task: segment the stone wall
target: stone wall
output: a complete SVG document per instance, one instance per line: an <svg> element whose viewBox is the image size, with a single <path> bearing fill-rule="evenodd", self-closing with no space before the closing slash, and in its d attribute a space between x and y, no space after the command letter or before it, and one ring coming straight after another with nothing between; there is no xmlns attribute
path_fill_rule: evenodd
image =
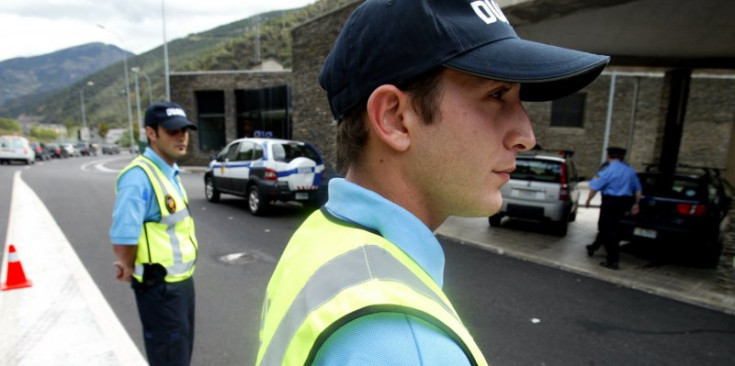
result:
<svg viewBox="0 0 735 366"><path fill-rule="evenodd" d="M293 112L293 137L297 140L309 141L318 149L328 164L336 169L336 124L331 113L326 92L319 86L318 77L322 65L339 34L345 21L354 10L361 2L358 1L305 23L293 29L292 33L293 77L293 97L292 102Z"/></svg>
<svg viewBox="0 0 735 366"><path fill-rule="evenodd" d="M196 91L205 91L220 90L224 92L225 102L225 134L227 143L237 138L235 90L258 89L293 84L292 78L293 74L289 71L275 72L231 71L233 72L213 72L175 73L171 74L170 80L172 100L180 104L184 109L192 122L198 123L197 118L198 113L195 95ZM189 150L186 157L180 160L180 165L207 165L210 159L210 155L219 151L203 151L199 150L198 134L195 132L190 134Z"/></svg>
<svg viewBox="0 0 735 366"><path fill-rule="evenodd" d="M638 170L644 170L648 164L657 163L663 137L665 105L666 98L663 94L665 89L663 73L631 73L616 76L610 132L608 146L620 146L629 149L625 160ZM679 163L693 165L723 168L727 165L731 131L735 116L735 79L719 79L706 76L699 77L695 74L692 78L683 135L679 155ZM603 158L603 145L607 116L612 67L581 92L587 94L583 127L551 127L551 102L524 104L533 124L538 143L545 149L562 149L573 150L580 174L588 178L593 177Z"/></svg>

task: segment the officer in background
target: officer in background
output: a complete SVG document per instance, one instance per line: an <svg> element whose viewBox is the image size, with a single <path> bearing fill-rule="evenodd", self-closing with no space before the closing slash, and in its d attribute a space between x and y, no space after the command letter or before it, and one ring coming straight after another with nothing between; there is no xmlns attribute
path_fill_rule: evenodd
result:
<svg viewBox="0 0 735 366"><path fill-rule="evenodd" d="M597 176L590 181L590 191L585 205L589 208L590 202L599 190L602 195L602 201L598 223L599 232L598 236L602 240L597 240L586 247L588 255L592 256L597 249L603 244L607 254L607 259L599 264L605 267L617 270L619 265L620 220L628 210L634 215L639 212L639 202L641 195L641 184L634 169L629 165L623 162L626 150L618 147L608 147L607 152L607 158L608 166L599 172Z"/></svg>
<svg viewBox="0 0 735 366"><path fill-rule="evenodd" d="M277 264L266 291L256 365L487 365L484 356L442 289L445 256L433 232L450 216L491 216L502 206L501 186L509 181L516 155L536 144L531 124L521 100L551 100L573 93L593 80L607 64L608 57L568 50L519 39L494 1L366 0L352 13L324 64L318 80L327 93L337 128L338 168L346 177L331 179L327 205L312 214L293 235Z"/></svg>
<svg viewBox="0 0 735 366"><path fill-rule="evenodd" d="M175 162L186 154L190 129L196 130L196 126L188 120L184 111L178 104L171 102L157 102L148 107L145 114L145 130L149 145L143 154L135 158L119 175L116 184L116 199L113 211L110 236L116 258L116 278L123 282L130 282L135 294L139 315L142 323L147 357L150 365L189 365L193 348L194 332L195 297L193 277L197 256L197 243L193 219L189 211L186 193L179 177L179 167Z"/></svg>

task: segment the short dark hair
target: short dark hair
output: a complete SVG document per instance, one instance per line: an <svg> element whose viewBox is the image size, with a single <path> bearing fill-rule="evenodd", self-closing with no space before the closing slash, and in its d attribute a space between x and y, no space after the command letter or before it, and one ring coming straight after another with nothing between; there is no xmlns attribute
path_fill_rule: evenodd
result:
<svg viewBox="0 0 735 366"><path fill-rule="evenodd" d="M362 158L363 150L368 138L369 125L366 121L367 109L367 100L364 100L346 114L342 120L338 121L337 132L337 169L343 176L352 164L359 163ZM439 68L429 72L409 83L405 87L397 86L402 90L409 93L417 112L427 124L433 123L440 114L437 101L441 93L441 76L445 68Z"/></svg>
<svg viewBox="0 0 735 366"><path fill-rule="evenodd" d="M607 153L610 158L620 160L622 161L625 157L626 151L624 148L616 147L610 147L607 149Z"/></svg>

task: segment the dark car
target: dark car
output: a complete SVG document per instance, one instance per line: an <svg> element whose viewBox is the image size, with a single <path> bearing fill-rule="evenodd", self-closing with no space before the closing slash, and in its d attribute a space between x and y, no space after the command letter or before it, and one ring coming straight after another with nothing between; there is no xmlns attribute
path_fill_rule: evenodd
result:
<svg viewBox="0 0 735 366"><path fill-rule="evenodd" d="M65 158L69 157L68 152L64 149L59 144L55 143L48 143L50 144L46 144L46 148L51 158Z"/></svg>
<svg viewBox="0 0 735 366"><path fill-rule="evenodd" d="M724 235L727 231L729 223L728 212L733 195L731 186L720 174L719 169L687 166L679 166L674 174L660 171L657 166L649 166L646 171L638 174L642 187L642 196L639 206L641 211L636 215L627 215L621 220L623 240L650 244L655 255L659 259L684 254L697 265L712 267L717 265L722 251Z"/></svg>
<svg viewBox="0 0 735 366"><path fill-rule="evenodd" d="M489 225L494 226L499 226L503 217L535 221L548 224L556 235L565 236L567 232L569 222L575 221L577 212L580 192L578 188L579 179L573 159L574 152L566 150L556 151L546 151L538 149L519 154L516 159L516 169L511 173L510 181L501 188L501 194L504 200L500 209L495 215L489 217Z"/></svg>
<svg viewBox="0 0 735 366"><path fill-rule="evenodd" d="M117 145L111 144L107 144L102 146L102 154L106 155L110 155L119 154L120 152L119 148Z"/></svg>
<svg viewBox="0 0 735 366"><path fill-rule="evenodd" d="M51 159L51 156L45 144L41 142L30 142L30 145L35 154L35 159L38 161L43 161Z"/></svg>
<svg viewBox="0 0 735 366"><path fill-rule="evenodd" d="M218 155L214 156L204 177L206 198L211 202L219 201L221 192L244 197L248 200L248 210L254 215L263 215L273 201L296 201L312 207L321 206L326 200L327 182L331 176L317 150L311 144L290 140L254 138L243 138L230 142Z"/></svg>
<svg viewBox="0 0 735 366"><path fill-rule="evenodd" d="M78 152L83 156L96 156L97 152L95 148L92 143L86 142L78 142L75 147Z"/></svg>

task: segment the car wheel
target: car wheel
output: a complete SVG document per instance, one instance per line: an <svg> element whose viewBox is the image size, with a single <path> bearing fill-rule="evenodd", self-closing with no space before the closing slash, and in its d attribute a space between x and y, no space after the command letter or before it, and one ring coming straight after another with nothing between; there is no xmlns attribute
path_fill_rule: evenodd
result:
<svg viewBox="0 0 735 366"><path fill-rule="evenodd" d="M214 186L212 177L206 177L205 180L205 196L208 201L214 203L219 202L220 197L220 193Z"/></svg>
<svg viewBox="0 0 735 366"><path fill-rule="evenodd" d="M573 211L575 212L570 213L568 222L574 222L576 220L577 212L578 211Z"/></svg>
<svg viewBox="0 0 735 366"><path fill-rule="evenodd" d="M248 203L248 209L251 214L255 216L260 216L264 214L268 206L268 202L263 198L257 185L254 185L249 188L247 197Z"/></svg>
<svg viewBox="0 0 735 366"><path fill-rule="evenodd" d="M492 227L499 227L501 224L502 216L499 214L495 214L497 215L490 216L489 219L489 225Z"/></svg>

